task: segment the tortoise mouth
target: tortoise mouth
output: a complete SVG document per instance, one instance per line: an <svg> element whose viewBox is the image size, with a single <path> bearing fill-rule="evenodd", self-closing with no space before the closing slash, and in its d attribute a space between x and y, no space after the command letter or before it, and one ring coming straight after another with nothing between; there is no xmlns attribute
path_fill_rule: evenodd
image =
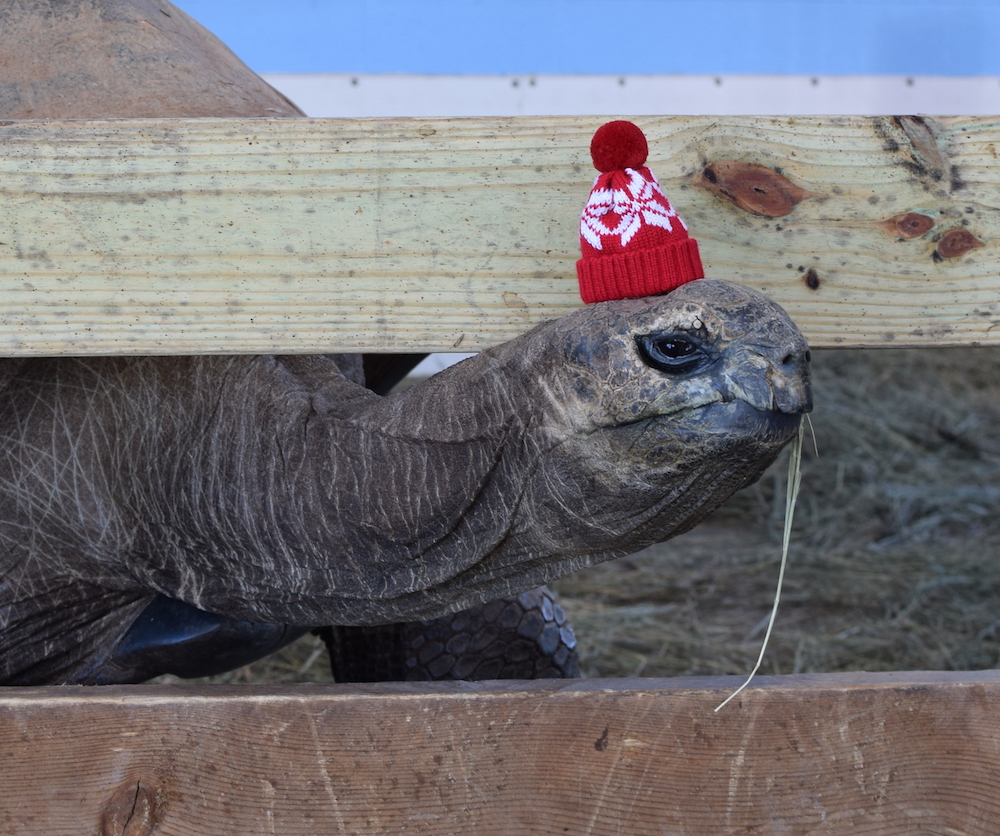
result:
<svg viewBox="0 0 1000 836"><path fill-rule="evenodd" d="M716 402L691 411L693 428L707 434L727 434L732 433L756 438L764 442L789 441L797 432L802 419L801 414L784 412L775 409L761 410L742 400L735 400L728 402Z"/></svg>
<svg viewBox="0 0 1000 836"><path fill-rule="evenodd" d="M676 461L698 450L702 456L717 456L723 459L730 452L742 457L751 449L776 451L795 437L802 419L800 414L758 409L740 399L727 402L715 402L678 413L651 417L618 426L612 431L619 453L625 457L643 459L648 466L657 461Z"/></svg>

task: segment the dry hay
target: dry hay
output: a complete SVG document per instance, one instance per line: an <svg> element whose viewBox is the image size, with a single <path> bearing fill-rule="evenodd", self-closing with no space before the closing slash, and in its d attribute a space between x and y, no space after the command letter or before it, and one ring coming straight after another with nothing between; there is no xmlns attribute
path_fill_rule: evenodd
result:
<svg viewBox="0 0 1000 836"><path fill-rule="evenodd" d="M1000 514L1000 349L942 349L814 352L816 458L807 436L801 489L782 604L761 673L920 669L976 669L1000 666ZM636 555L576 574L554 584L576 629L585 676L662 676L746 673L754 663L772 600L780 550L785 464L781 459L758 484L738 494L707 523L689 534ZM211 681L279 682L330 679L328 659L317 638L309 636L269 658Z"/></svg>

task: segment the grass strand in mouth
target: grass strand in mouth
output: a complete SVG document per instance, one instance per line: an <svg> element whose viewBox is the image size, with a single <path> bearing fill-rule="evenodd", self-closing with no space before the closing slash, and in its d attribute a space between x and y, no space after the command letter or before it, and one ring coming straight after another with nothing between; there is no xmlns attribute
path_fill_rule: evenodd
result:
<svg viewBox="0 0 1000 836"><path fill-rule="evenodd" d="M787 482L782 550L777 586L767 627L756 663L744 683L713 710L717 712L745 689L749 685L761 666L776 617L785 572L793 518L801 477L801 455L804 431L804 421L800 426L790 450L788 478Z"/></svg>

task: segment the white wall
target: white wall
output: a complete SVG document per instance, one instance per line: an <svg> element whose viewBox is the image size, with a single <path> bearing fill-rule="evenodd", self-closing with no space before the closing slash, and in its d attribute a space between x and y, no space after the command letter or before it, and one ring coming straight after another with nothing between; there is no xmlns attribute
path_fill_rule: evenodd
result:
<svg viewBox="0 0 1000 836"><path fill-rule="evenodd" d="M700 75L652 76L442 76L318 74L314 75L265 74L265 78L312 116L327 117L579 115L728 114L808 115L883 114L1000 115L1000 79L995 77L811 76Z"/></svg>

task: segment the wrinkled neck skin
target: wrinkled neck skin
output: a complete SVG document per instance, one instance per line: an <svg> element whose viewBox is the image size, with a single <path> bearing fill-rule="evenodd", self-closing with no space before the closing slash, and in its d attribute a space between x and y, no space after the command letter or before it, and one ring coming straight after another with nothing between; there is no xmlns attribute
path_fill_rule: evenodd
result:
<svg viewBox="0 0 1000 836"><path fill-rule="evenodd" d="M736 490L755 480L795 432L809 401L805 343L781 310L756 293L726 283L701 281L661 298L593 305L472 358L418 385L383 399L359 386L349 357L161 358L28 361L19 368L0 403L5 478L0 489L0 610L59 605L81 583L94 595L117 595L119 622L158 591L206 610L245 620L297 624L365 624L431 617L537 585L572 570L627 553L690 529ZM712 361L694 374L671 376L645 365L636 350L636 335L665 332L695 334Z"/></svg>

